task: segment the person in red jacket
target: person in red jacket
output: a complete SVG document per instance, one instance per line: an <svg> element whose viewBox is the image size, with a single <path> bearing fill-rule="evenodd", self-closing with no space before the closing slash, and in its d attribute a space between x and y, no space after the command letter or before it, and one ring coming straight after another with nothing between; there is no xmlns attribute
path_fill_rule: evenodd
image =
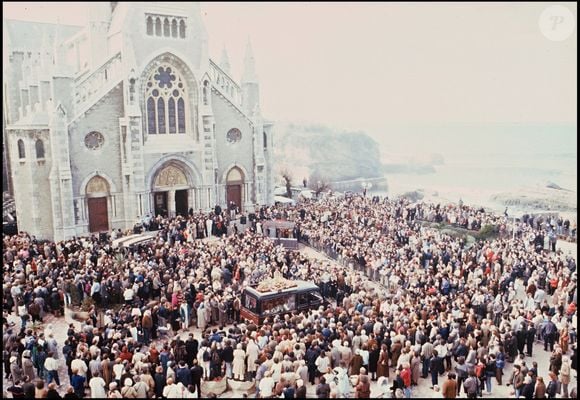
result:
<svg viewBox="0 0 580 400"><path fill-rule="evenodd" d="M129 353L127 346L124 346L121 353L120 352L119 358L123 359L121 360L126 360L130 362L132 361L133 355L130 351Z"/></svg>
<svg viewBox="0 0 580 400"><path fill-rule="evenodd" d="M411 369L409 363L403 363L403 368L400 374L401 379L403 380L404 385L403 392L406 398L410 398L411 396Z"/></svg>

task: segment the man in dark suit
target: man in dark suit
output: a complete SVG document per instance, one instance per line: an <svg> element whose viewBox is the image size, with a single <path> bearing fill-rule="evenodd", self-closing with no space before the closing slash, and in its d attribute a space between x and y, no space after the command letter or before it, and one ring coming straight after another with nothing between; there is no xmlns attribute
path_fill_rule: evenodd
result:
<svg viewBox="0 0 580 400"><path fill-rule="evenodd" d="M198 365L198 363L197 359L193 359L193 365L190 370L191 372L191 382L192 384L196 389L197 394L198 398L201 398L201 380L204 372L202 367Z"/></svg>
<svg viewBox="0 0 580 400"><path fill-rule="evenodd" d="M189 337L186 342L185 344L186 348L187 360L186 360L188 365L193 365L193 361L197 356L199 344L199 342L194 338L193 333L190 333Z"/></svg>
<svg viewBox="0 0 580 400"><path fill-rule="evenodd" d="M178 367L175 372L176 377L176 381L177 383L181 382L185 387L188 387L191 383L192 381L191 370L188 371L184 360L180 360Z"/></svg>

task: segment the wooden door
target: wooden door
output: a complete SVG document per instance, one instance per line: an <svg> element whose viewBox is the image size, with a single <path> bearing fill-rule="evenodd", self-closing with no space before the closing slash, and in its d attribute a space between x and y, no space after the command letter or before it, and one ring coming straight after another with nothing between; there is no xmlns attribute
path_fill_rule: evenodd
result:
<svg viewBox="0 0 580 400"><path fill-rule="evenodd" d="M177 190L175 193L175 206L176 214L179 215L183 216L187 216L188 212L188 191L186 190Z"/></svg>
<svg viewBox="0 0 580 400"><path fill-rule="evenodd" d="M167 203L167 192L155 192L154 195L155 216L162 215L160 216L166 217L167 215L168 210Z"/></svg>
<svg viewBox="0 0 580 400"><path fill-rule="evenodd" d="M109 230L108 218L108 214L107 197L101 197L97 198L88 198L89 224L89 232L100 232Z"/></svg>
<svg viewBox="0 0 580 400"><path fill-rule="evenodd" d="M227 202L228 206L231 201L232 201L237 205L240 210L242 210L242 201L241 190L242 186L238 184L239 185L228 185L227 188Z"/></svg>

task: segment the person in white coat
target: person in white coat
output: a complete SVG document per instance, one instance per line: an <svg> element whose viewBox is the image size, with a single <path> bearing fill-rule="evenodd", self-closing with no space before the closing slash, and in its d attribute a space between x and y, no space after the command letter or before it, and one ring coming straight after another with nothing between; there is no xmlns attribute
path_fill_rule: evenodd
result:
<svg viewBox="0 0 580 400"><path fill-rule="evenodd" d="M233 369L234 379L236 380L245 381L245 375L246 369L245 365L246 353L243 349L241 343L238 343L233 353Z"/></svg>
<svg viewBox="0 0 580 400"><path fill-rule="evenodd" d="M342 398L349 398L352 390L352 385L349 378L346 368L340 366L335 368L334 367L335 380L337 387L336 386L337 393L337 397Z"/></svg>
<svg viewBox="0 0 580 400"><path fill-rule="evenodd" d="M197 309L197 327L203 331L207 328L206 327L207 323L206 316L205 302L201 302L198 308Z"/></svg>
<svg viewBox="0 0 580 400"><path fill-rule="evenodd" d="M256 362L258 359L260 350L252 337L249 341L246 348L247 358L247 371L251 373L254 377L257 370Z"/></svg>
<svg viewBox="0 0 580 400"><path fill-rule="evenodd" d="M206 237L208 238L212 236L212 232L213 220L212 221L209 217L206 221Z"/></svg>
<svg viewBox="0 0 580 400"><path fill-rule="evenodd" d="M90 379L89 384L91 394L91 398L107 398L107 393L105 387L106 384L103 378L99 376L99 372L93 374L93 377Z"/></svg>

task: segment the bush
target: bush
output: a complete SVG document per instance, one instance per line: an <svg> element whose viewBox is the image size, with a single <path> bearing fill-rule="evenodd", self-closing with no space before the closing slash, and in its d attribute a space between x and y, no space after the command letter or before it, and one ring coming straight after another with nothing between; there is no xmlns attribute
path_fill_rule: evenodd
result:
<svg viewBox="0 0 580 400"><path fill-rule="evenodd" d="M499 229L497 226L488 224L481 227L479 231L476 235L477 239L480 240L486 240L496 238L499 233Z"/></svg>

